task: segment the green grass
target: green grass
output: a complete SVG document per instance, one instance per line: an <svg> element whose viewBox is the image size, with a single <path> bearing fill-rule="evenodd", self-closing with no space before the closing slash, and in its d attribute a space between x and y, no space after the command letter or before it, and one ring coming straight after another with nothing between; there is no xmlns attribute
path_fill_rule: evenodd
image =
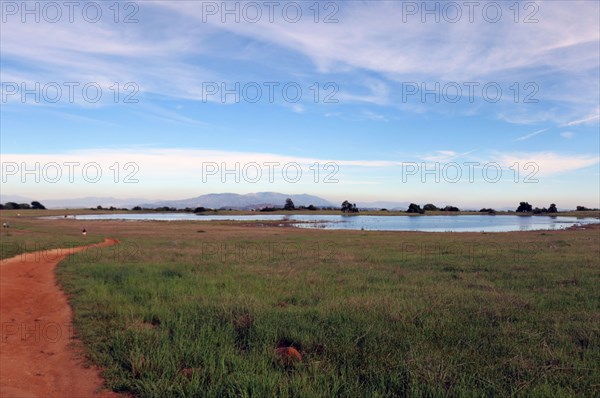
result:
<svg viewBox="0 0 600 398"><path fill-rule="evenodd" d="M4 259L16 256L27 252L42 251L59 248L70 248L103 241L102 237L95 235L82 236L80 229L74 229L58 228L58 230L51 230L43 226L39 226L31 223L17 223L11 222L11 228L0 230L0 259Z"/></svg>
<svg viewBox="0 0 600 398"><path fill-rule="evenodd" d="M282 396L286 397L499 396L598 396L600 385L600 314L599 229L493 234L464 233L460 234L322 231L242 226L231 223L137 223L99 222L88 225L97 235L121 239L120 249L102 252L98 258L79 254L60 264L57 274L74 307L75 325L91 360L102 367L109 388L142 397ZM303 354L303 361L292 365L279 362L274 353L279 345L294 346ZM31 219L21 223L39 235L48 225ZM74 223L62 220L51 225L61 231L71 231Z"/></svg>

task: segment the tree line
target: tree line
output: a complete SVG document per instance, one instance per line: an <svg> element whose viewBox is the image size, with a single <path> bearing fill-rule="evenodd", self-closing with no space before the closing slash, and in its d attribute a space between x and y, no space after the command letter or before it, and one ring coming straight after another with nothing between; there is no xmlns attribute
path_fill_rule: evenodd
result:
<svg viewBox="0 0 600 398"><path fill-rule="evenodd" d="M528 213L530 212L534 214L551 213L557 213L558 211L556 206L557 205L553 203L548 207L550 208L541 208L541 209L537 207L533 208L533 206L527 202L520 202L520 203L516 210L515 211L519 213ZM582 206L578 206L578 208L580 207Z"/></svg>
<svg viewBox="0 0 600 398"><path fill-rule="evenodd" d="M0 210L17 210L21 209L24 210L31 209L40 210L44 210L47 208L38 201L33 201L30 203L21 203L21 204L14 202L7 202L3 204L0 204Z"/></svg>

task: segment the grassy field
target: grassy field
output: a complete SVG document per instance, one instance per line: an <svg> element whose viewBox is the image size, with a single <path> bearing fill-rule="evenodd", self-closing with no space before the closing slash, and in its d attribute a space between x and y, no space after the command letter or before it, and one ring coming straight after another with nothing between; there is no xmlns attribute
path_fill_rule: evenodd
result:
<svg viewBox="0 0 600 398"><path fill-rule="evenodd" d="M0 259L8 258L28 252L39 251L44 251L57 248L69 248L102 241L102 237L98 236L94 237L86 237L82 235L80 228L58 228L51 226L49 221L33 220L27 217L11 215L7 217L7 212L3 211L0 217L1 223L8 222L11 228L6 229L4 227L0 233L1 244L0 245ZM36 210L31 212L36 214Z"/></svg>
<svg viewBox="0 0 600 398"><path fill-rule="evenodd" d="M88 237L81 237L79 220L40 220L22 217L10 220L17 227L2 236L2 246L19 242L26 247L41 241L56 248L65 242L96 242L107 236L121 240L121 245L92 253L82 252L59 265L58 276L74 307L76 329L84 342L90 359L104 368L109 387L144 397L282 396L286 397L485 396L598 396L600 389L600 229L503 233L405 233L309 230L238 225L226 222L86 222ZM302 361L284 361L275 354L278 347L294 346L303 356Z"/></svg>

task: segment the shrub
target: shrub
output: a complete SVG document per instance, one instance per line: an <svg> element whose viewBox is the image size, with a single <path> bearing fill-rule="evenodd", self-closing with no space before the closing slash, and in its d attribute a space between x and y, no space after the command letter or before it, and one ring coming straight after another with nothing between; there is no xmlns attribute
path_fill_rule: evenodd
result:
<svg viewBox="0 0 600 398"><path fill-rule="evenodd" d="M435 211L439 209L434 205L430 203L423 206L423 210L428 211Z"/></svg>
<svg viewBox="0 0 600 398"><path fill-rule="evenodd" d="M448 211L457 212L461 210L457 207L448 205L441 209L441 211Z"/></svg>
<svg viewBox="0 0 600 398"><path fill-rule="evenodd" d="M492 208L483 208L479 210L479 212L491 214L495 214L497 212Z"/></svg>
<svg viewBox="0 0 600 398"><path fill-rule="evenodd" d="M424 212L424 210L418 205L414 203L411 203L408 208L406 212L409 213L416 213L423 214Z"/></svg>

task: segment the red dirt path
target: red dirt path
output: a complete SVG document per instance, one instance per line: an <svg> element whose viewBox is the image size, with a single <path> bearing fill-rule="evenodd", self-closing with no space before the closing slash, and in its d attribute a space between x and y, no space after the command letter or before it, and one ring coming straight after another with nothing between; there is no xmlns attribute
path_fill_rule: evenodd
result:
<svg viewBox="0 0 600 398"><path fill-rule="evenodd" d="M97 369L86 365L81 353L79 340L73 339L72 322L72 313L65 294L56 283L55 266L68 255L92 247L104 247L119 243L113 239L105 239L104 243L74 248L49 250L33 253L23 254L0 262L0 318L2 326L0 348L0 397L6 398L37 397L83 398L94 397L119 397L119 395L104 389L102 385L103 381Z"/></svg>

